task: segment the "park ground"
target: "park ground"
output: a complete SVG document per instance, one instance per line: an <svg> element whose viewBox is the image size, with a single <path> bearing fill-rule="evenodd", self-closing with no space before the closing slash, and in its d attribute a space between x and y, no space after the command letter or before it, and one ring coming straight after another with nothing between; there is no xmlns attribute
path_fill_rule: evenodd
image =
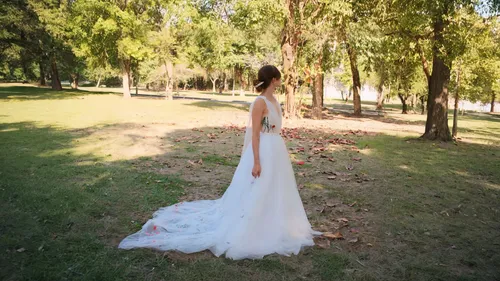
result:
<svg viewBox="0 0 500 281"><path fill-rule="evenodd" d="M198 98L169 101L152 97L135 97L127 100L114 93L66 90L59 92L28 86L0 85L0 251L0 280L7 280L358 280L500 280L500 116L468 112L459 119L459 141L448 143L422 141L417 138L423 131L425 116L415 114L401 115L397 105L388 105L385 114L353 118L346 111L351 106L340 101L327 101L323 120L286 120L283 134L291 155L300 193L313 228L330 233L330 238L317 238L315 247L307 248L297 256L287 257L272 255L260 260L235 261L213 257L208 251L189 255L173 252L162 252L145 249L127 251L116 249L120 240L139 229L158 208L184 200L213 199L221 196L229 184L239 160L244 127L248 117L248 103L254 98L187 92L182 96ZM374 108L373 104L363 103L367 113Z"/></svg>

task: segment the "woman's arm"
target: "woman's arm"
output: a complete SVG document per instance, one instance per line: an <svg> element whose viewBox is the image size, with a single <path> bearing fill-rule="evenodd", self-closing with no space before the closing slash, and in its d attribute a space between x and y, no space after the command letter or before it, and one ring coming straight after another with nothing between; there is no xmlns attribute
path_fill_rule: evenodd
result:
<svg viewBox="0 0 500 281"><path fill-rule="evenodd" d="M260 143L260 134L262 127L262 121L263 117L267 110L267 107L265 101L261 99L257 99L254 104L252 112L252 146L254 158L254 166L251 174L255 177L259 177L261 172L260 161L259 149Z"/></svg>

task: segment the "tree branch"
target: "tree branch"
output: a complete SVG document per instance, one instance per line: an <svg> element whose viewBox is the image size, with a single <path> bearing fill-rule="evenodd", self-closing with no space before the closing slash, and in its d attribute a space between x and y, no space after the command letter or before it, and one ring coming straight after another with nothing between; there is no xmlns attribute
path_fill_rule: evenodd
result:
<svg viewBox="0 0 500 281"><path fill-rule="evenodd" d="M427 80L428 81L429 81L431 76L429 68L429 65L424 53L424 52L420 44L419 39L416 39L416 46L420 56L424 73L425 73Z"/></svg>

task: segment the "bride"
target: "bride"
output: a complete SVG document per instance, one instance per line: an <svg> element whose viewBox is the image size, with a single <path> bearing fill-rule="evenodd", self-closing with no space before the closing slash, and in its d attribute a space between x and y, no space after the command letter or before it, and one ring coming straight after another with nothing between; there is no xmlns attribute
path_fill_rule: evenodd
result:
<svg viewBox="0 0 500 281"><path fill-rule="evenodd" d="M261 93L250 107L250 120L246 130L244 146L241 159L229 187L220 199L185 202L159 209L140 231L127 237L120 243L119 248L125 249L138 248L152 248L162 250L175 250L188 253L210 250L216 257L224 254L229 259L258 259L273 253L284 255L298 254L303 247L314 245L313 236L322 234L312 230L298 192L293 170L285 144L280 134L282 124L281 109L273 94L275 90L281 83L281 74L275 66L268 65L259 69L256 90Z"/></svg>

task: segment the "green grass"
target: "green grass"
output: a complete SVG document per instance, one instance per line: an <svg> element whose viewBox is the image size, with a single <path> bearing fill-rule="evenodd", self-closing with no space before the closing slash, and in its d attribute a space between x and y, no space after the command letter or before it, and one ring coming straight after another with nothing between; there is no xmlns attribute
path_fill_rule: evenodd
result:
<svg viewBox="0 0 500 281"><path fill-rule="evenodd" d="M341 230L347 237L349 228L360 228L360 242L334 241L329 249L308 248L298 256L284 257L273 255L261 260L234 261L213 257L207 253L188 255L165 253L145 249L129 251L116 249L119 241L140 228L158 208L175 203L189 190L210 185L212 178L197 183L185 176L186 159L203 160L203 165L191 167L204 178L206 166L213 172L233 170L237 164L240 147L204 142L203 137L197 144L175 143L174 139L194 133L189 127L178 126L165 133L153 131L201 115L208 118L221 110L218 103L206 104L202 108L188 104L138 100L124 101L115 95L83 95L67 100L65 92L19 87L0 87L0 139L3 148L0 152L0 248L0 280L310 280L496 280L500 278L500 221L499 217L500 183L500 123L494 117L479 115L465 115L460 122L460 135L472 141L446 144L414 140L412 133L400 136L382 133L375 136L355 136L360 153L339 149L332 152L336 162L295 166L296 172L308 174L297 179L303 182L308 201L336 199L347 203L358 202L355 206L322 213L307 205L312 223L318 218L332 220L346 216L350 221L349 227ZM323 170L345 171L345 166L355 154L363 159L356 163L353 173L364 172L375 180L362 183L321 180ZM128 154L132 148L146 146L148 139L144 133L150 132L165 148ZM225 130L213 126L199 125L205 132ZM240 108L224 108L241 115ZM394 116L403 120L410 120L415 116ZM146 128L159 121L165 121L157 127ZM228 134L219 134L227 140Z"/></svg>
<svg viewBox="0 0 500 281"><path fill-rule="evenodd" d="M209 155L202 157L203 162L206 163L216 164L228 166L235 167L239 164L238 163L237 161L240 159L232 159L225 157L220 156L215 154L211 155Z"/></svg>

